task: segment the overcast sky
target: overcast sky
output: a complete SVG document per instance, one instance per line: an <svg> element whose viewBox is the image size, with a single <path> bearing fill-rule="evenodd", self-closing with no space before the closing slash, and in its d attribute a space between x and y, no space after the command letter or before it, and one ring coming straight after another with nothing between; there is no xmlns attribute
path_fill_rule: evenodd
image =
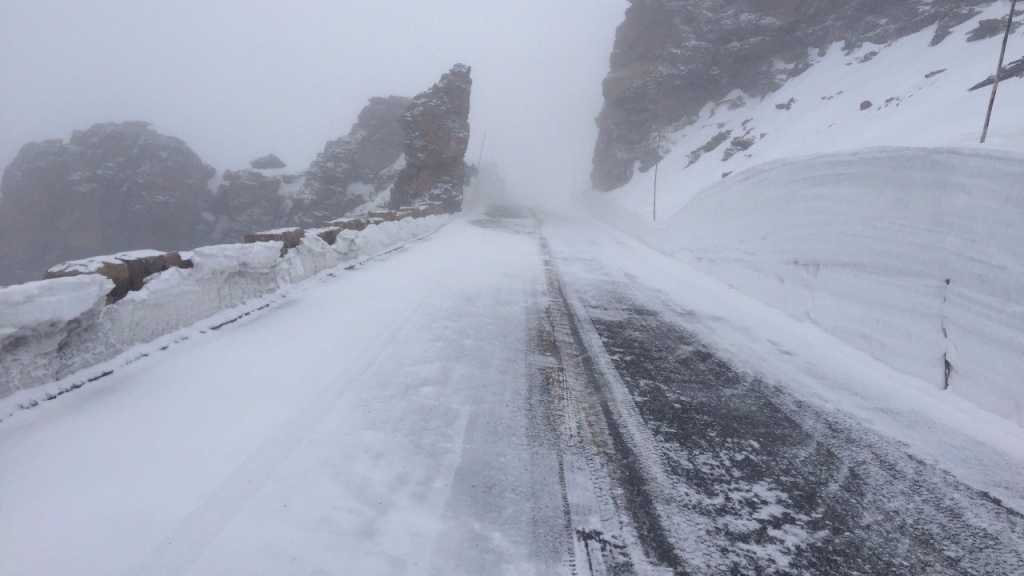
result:
<svg viewBox="0 0 1024 576"><path fill-rule="evenodd" d="M488 130L486 158L492 155L513 188L530 197L564 195L575 179L579 188L587 181L595 132L593 121L601 106L601 80L606 72L615 30L628 3L624 0L23 0L0 0L0 164L6 166L25 142L68 137L72 131L105 121L146 120L161 132L182 138L206 161L219 169L244 167L250 159L273 151L297 170L305 169L327 141L346 133L369 96L413 95L427 88L457 61L473 66L473 138L467 160L475 163L484 129Z"/></svg>

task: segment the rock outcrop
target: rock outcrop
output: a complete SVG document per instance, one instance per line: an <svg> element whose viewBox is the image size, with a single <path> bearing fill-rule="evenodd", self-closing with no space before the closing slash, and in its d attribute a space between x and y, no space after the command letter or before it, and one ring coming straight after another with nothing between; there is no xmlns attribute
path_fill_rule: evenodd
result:
<svg viewBox="0 0 1024 576"><path fill-rule="evenodd" d="M255 233L249 233L244 235L244 243L248 244L260 242L272 242L277 241L282 242L281 255L283 257L289 249L297 248L306 234L304 228L294 227Z"/></svg>
<svg viewBox="0 0 1024 576"><path fill-rule="evenodd" d="M978 15L980 7L992 4L995 0L632 0L624 22L618 29L610 69L603 86L605 105L597 120L599 135L595 149L592 182L596 189L609 191L629 182L636 167L645 172L666 154L664 134L689 126L706 104L723 100L736 89L754 98L776 91L783 83L810 67L813 54L841 41L849 51L869 42L883 44L935 26L933 45L943 41L954 27Z"/></svg>
<svg viewBox="0 0 1024 576"><path fill-rule="evenodd" d="M274 154L269 154L269 155L261 157L251 161L250 165L253 169L262 170L282 169L287 167L287 164Z"/></svg>
<svg viewBox="0 0 1024 576"><path fill-rule="evenodd" d="M217 218L217 225L213 235L213 241L230 243L240 241L246 233L283 226L287 218L289 205L285 196L281 194L284 177L267 175L258 170L244 169L237 171L226 170L212 202L211 211Z"/></svg>
<svg viewBox="0 0 1024 576"><path fill-rule="evenodd" d="M247 233L290 226L316 226L353 212L384 208L386 191L394 189L391 202L397 208L418 207L434 213L459 211L467 169L463 159L469 140L470 68L459 65L415 100L397 96L371 99L348 134L327 144L305 174L282 174L286 164L274 154L252 160L250 169L225 172L214 193L207 186L217 172L205 163L181 140L159 134L144 122L98 124L85 131L75 131L68 143L58 140L27 144L4 173L0 189L0 286L40 279L45 271L58 263L140 249L168 252L217 242L238 243Z"/></svg>
<svg viewBox="0 0 1024 576"><path fill-rule="evenodd" d="M96 255L146 248L169 251L207 243L213 227L208 210L210 196L206 185L216 171L202 161L182 140L160 134L144 122L98 124L85 131L75 131L67 143L57 140L26 144L4 172L0 188L0 285L40 279L46 269L58 263Z"/></svg>
<svg viewBox="0 0 1024 576"><path fill-rule="evenodd" d="M428 90L415 97L402 118L401 124L405 134L405 165L392 188L389 208L396 209L432 202L440 203L447 214L461 211L467 168L464 159L470 136L469 118L472 83L470 66L458 64L441 77L440 81Z"/></svg>
<svg viewBox="0 0 1024 576"><path fill-rule="evenodd" d="M47 270L44 278L48 280L53 279L79 276L89 274L97 274L108 278L113 284L113 288L108 295L107 303L111 304L120 300L131 291L140 291L144 286L147 278L173 268L191 268L191 261L184 260L178 252L163 253L149 250L141 250L108 256L98 256L82 260L62 263Z"/></svg>
<svg viewBox="0 0 1024 576"><path fill-rule="evenodd" d="M396 163L400 163L405 141L401 120L411 100L405 97L393 96L386 98L371 98L348 135L328 143L309 168L297 200L290 210L289 222L303 226L315 225L341 216L366 203L391 186L397 174Z"/></svg>

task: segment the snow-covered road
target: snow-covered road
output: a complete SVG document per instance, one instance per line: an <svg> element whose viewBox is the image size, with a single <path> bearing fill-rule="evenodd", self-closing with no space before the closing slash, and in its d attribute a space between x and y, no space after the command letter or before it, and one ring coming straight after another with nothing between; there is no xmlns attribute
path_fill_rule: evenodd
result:
<svg viewBox="0 0 1024 576"><path fill-rule="evenodd" d="M276 305L220 329L201 333L114 371L112 375L0 422L0 575L357 574L819 573L1006 574L1024 571L1024 430L900 374L822 333L726 288L681 264L590 223L560 216L494 209L458 220L428 239L358 268L317 276Z"/></svg>

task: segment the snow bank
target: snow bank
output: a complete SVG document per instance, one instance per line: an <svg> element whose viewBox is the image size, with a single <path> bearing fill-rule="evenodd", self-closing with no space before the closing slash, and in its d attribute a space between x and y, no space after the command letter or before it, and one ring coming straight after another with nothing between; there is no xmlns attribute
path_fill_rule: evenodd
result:
<svg viewBox="0 0 1024 576"><path fill-rule="evenodd" d="M431 216L372 225L361 231L342 231L333 246L310 233L294 248L281 257L282 241L202 247L192 251L193 269L172 268L146 279L144 287L112 305L103 306L113 282L101 276L92 274L44 281L0 289L0 399L20 390L55 381L111 358L138 344L146 343L221 312L268 295L338 265L374 255L433 232L449 221L449 217Z"/></svg>
<svg viewBox="0 0 1024 576"><path fill-rule="evenodd" d="M1024 424L1024 244L1024 155L971 149L888 148L773 162L734 176L702 191L663 226L648 233L647 242L700 268L736 288L799 319L806 320L901 371L942 387L947 386L945 359L950 363L949 389L981 407Z"/></svg>
<svg viewBox="0 0 1024 576"><path fill-rule="evenodd" d="M109 279L98 275L84 275L36 282L0 289L0 397L10 395L23 380L38 381L52 378L60 366L63 345L74 332L94 322L100 315L113 284ZM30 356L41 360L25 366L19 359Z"/></svg>

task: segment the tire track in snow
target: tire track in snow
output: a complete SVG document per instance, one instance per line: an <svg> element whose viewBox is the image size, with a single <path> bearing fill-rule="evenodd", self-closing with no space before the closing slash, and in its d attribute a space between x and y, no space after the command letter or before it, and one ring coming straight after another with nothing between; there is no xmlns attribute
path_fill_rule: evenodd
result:
<svg viewBox="0 0 1024 576"><path fill-rule="evenodd" d="M549 346L547 352L554 361L554 369L549 374L549 383L559 421L560 463L566 517L573 541L566 564L572 574L689 574L658 514L649 470L645 470L647 458L637 454L632 439L628 439L617 422L593 357L595 351L584 343L580 319L562 283L546 240L541 236L549 301L543 341Z"/></svg>
<svg viewBox="0 0 1024 576"><path fill-rule="evenodd" d="M811 406L796 399L781 383L772 385L736 371L690 331L702 318L667 302L661 293L638 284L635 279L603 263L599 256L590 256L577 249L560 252L558 262L572 272L564 287L592 361L599 365L612 400L607 421L626 429L648 474L651 490L673 543L698 574L1020 574L1024 565L1024 523L1019 515L985 493L973 489L933 465L911 456L903 447L851 420L833 407ZM692 546L691 535L703 540L703 546Z"/></svg>

